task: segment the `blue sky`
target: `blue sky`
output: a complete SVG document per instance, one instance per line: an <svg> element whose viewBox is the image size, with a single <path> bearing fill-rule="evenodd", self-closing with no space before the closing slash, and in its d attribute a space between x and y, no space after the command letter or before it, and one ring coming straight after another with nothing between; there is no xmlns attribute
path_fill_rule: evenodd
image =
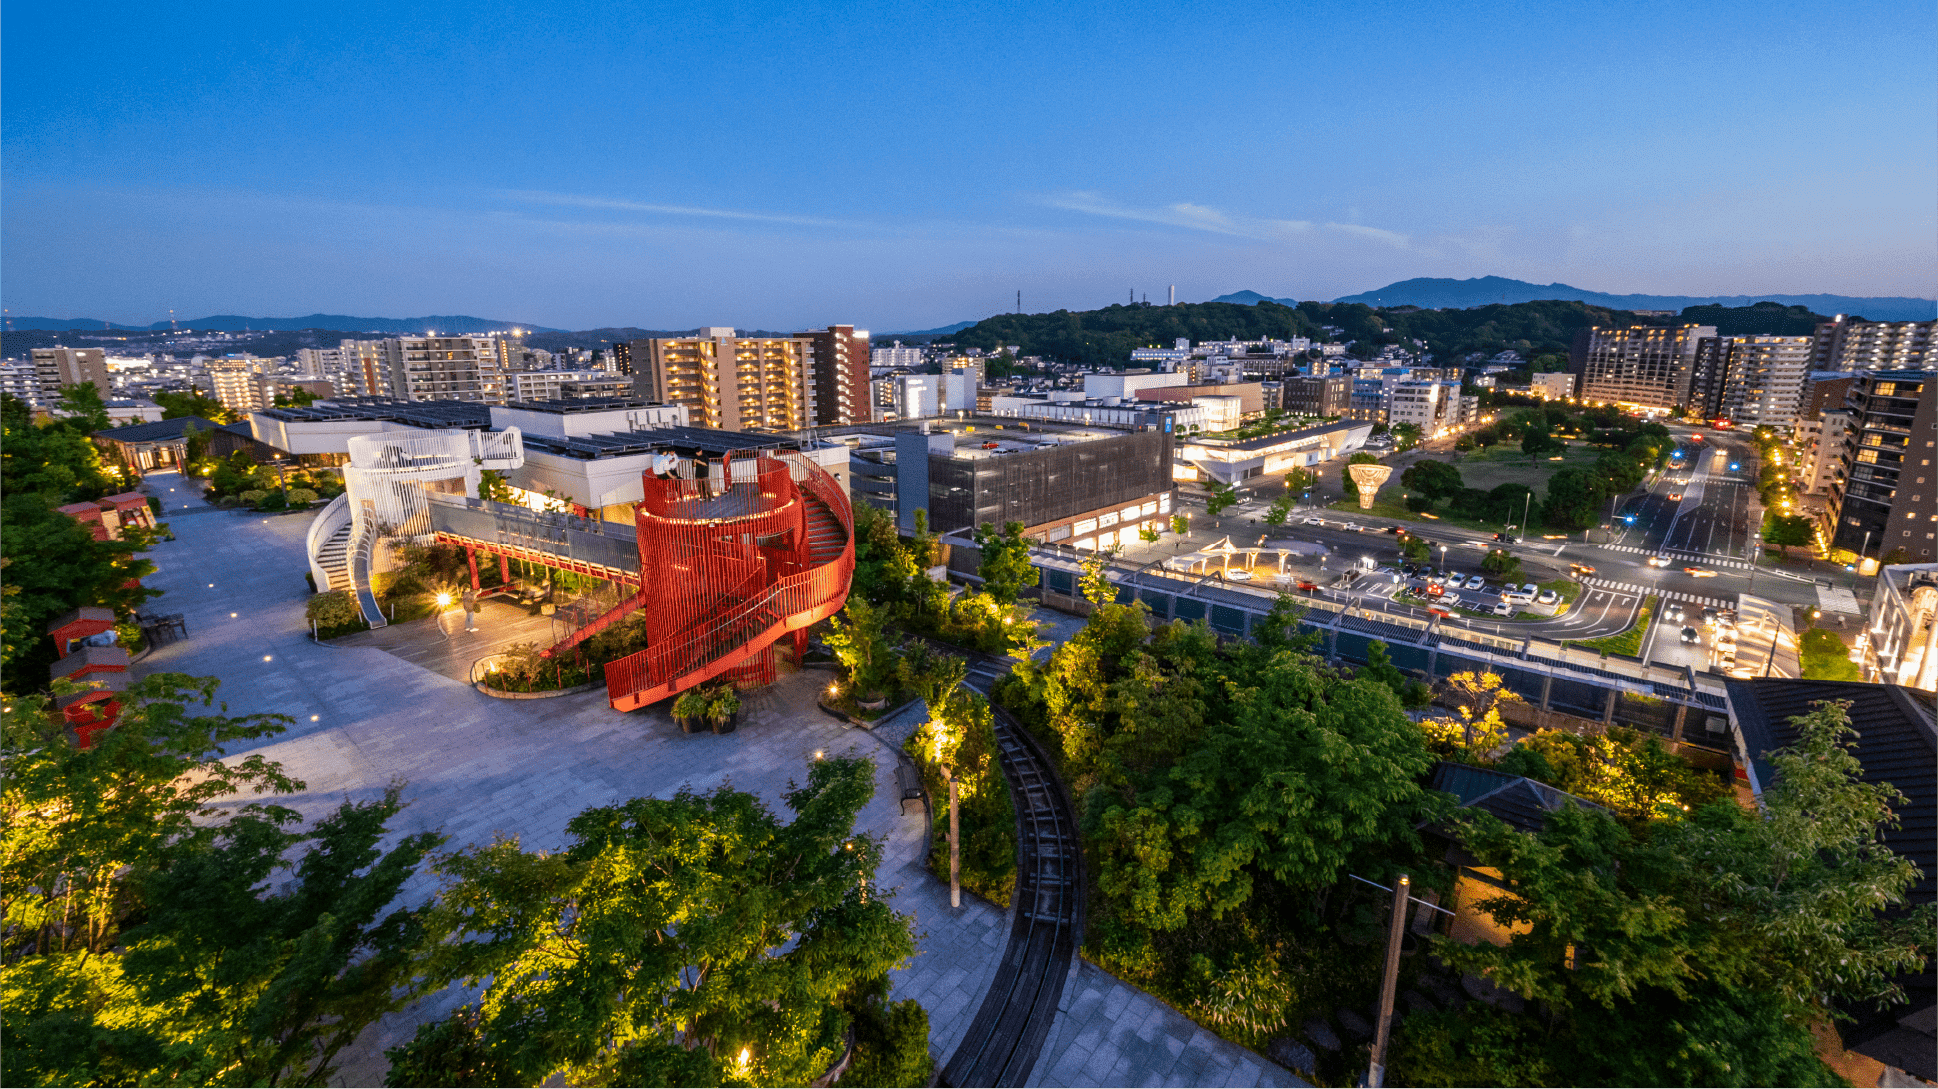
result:
<svg viewBox="0 0 1938 1089"><path fill-rule="evenodd" d="M15 0L0 12L4 172L0 298L12 313L146 322L177 314L470 314L563 327L787 327L849 321L880 331L923 328L1009 309L1020 287L1027 310L1088 309L1141 293L1196 301L1237 289L1325 299L1413 276L1507 276L1616 292L1925 295L1938 279L1938 112L1933 91L1938 19L1928 2L1131 4L957 3L540 4L499 0L245 4Z"/></svg>

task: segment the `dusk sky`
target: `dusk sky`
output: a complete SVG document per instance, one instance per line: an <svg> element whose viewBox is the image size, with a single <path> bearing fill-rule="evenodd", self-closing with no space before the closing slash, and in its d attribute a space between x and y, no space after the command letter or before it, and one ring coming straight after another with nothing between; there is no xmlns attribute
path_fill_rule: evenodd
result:
<svg viewBox="0 0 1938 1089"><path fill-rule="evenodd" d="M1415 276L1506 276L1615 292L1933 295L1938 275L1938 114L1932 91L1938 24L1931 3L1086 4L706 4L449 2L233 4L19 0L4 9L4 304L14 314L140 322L215 314L473 315L574 329L598 326L791 328L846 321L881 332L926 328L1010 309L1090 309L1139 293L1199 301L1237 289L1323 300Z"/></svg>

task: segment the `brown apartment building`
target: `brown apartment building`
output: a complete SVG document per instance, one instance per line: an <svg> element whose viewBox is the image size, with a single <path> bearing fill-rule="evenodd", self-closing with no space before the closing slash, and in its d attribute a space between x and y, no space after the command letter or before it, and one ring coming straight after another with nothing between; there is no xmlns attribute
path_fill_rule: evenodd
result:
<svg viewBox="0 0 1938 1089"><path fill-rule="evenodd" d="M740 337L733 328L707 327L690 337L635 340L630 343L629 356L635 393L646 401L687 405L693 426L727 430L763 429L780 431L797 430L811 425L811 339L798 337Z"/></svg>
<svg viewBox="0 0 1938 1089"><path fill-rule="evenodd" d="M826 328L796 334L796 338L810 342L812 383L811 424L818 426L870 423L874 419L869 370L871 356L869 332L846 325L831 325Z"/></svg>

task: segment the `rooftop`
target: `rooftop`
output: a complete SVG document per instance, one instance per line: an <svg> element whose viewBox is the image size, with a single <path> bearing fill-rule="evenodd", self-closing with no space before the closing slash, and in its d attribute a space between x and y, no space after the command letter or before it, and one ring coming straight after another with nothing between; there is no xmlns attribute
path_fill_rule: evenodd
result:
<svg viewBox="0 0 1938 1089"><path fill-rule="evenodd" d="M1282 446L1299 444L1330 433L1357 428L1371 429L1371 422L1342 420L1335 423L1321 425L1296 431L1231 442L1208 439L1191 439L1193 444L1228 450L1252 452L1266 451Z"/></svg>
<svg viewBox="0 0 1938 1089"><path fill-rule="evenodd" d="M407 401L381 397L340 397L317 401L306 407L279 407L262 410L260 414L270 418L289 422L345 420L383 420L427 428L467 428L488 429L490 425L489 405L479 402L448 400Z"/></svg>
<svg viewBox="0 0 1938 1089"><path fill-rule="evenodd" d="M648 430L611 432L565 437L525 434L523 440L525 447L582 460L627 456L663 451L671 451L698 458L716 457L729 453L779 448L793 449L799 445L795 440L780 436L681 426L673 426Z"/></svg>

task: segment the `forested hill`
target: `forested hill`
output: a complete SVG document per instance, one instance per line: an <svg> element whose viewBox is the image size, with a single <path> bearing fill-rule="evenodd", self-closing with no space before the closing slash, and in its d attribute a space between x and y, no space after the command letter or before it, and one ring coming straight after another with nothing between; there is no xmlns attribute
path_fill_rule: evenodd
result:
<svg viewBox="0 0 1938 1089"><path fill-rule="evenodd" d="M1125 366L1133 348L1168 347L1180 336L1192 341L1282 339L1298 336L1356 342L1352 354L1370 358L1381 345L1422 340L1438 360L1451 360L1472 352L1496 353L1511 347L1526 357L1542 353L1566 353L1577 331L1592 325L1670 324L1686 322L1715 325L1722 335L1772 334L1807 335L1822 318L1803 308L1764 303L1748 307L1693 306L1676 318L1639 318L1632 313L1569 301L1541 301L1460 309L1374 308L1358 303L1301 302L1295 307L1268 300L1252 305L1217 302L1168 306L1118 304L1095 311L993 316L951 337L957 346L993 350L1005 345L1018 345L1021 353L1094 367ZM1339 330L1336 337L1325 330L1326 325Z"/></svg>

